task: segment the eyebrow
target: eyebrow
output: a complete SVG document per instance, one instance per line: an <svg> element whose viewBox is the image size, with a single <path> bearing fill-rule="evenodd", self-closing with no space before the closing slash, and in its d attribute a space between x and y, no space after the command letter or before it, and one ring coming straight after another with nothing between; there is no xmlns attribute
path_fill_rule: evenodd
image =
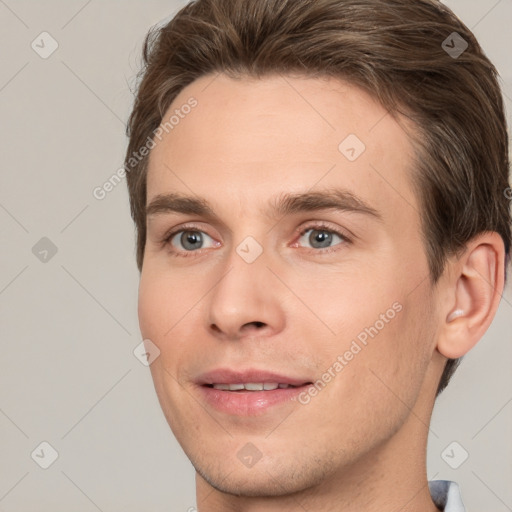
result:
<svg viewBox="0 0 512 512"><path fill-rule="evenodd" d="M382 216L378 211L350 192L342 189L329 189L321 192L289 193L283 193L271 199L266 210L261 212L266 216L275 218L292 214L330 209L367 215L382 221ZM146 216L151 217L161 214L176 213L195 215L216 219L217 217L212 207L205 199L192 196L188 196L177 193L156 195L146 207Z"/></svg>

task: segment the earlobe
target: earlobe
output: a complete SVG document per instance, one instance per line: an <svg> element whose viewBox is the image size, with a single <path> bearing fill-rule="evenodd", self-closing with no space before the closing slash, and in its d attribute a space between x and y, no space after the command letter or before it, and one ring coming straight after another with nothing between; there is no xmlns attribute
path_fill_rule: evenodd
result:
<svg viewBox="0 0 512 512"><path fill-rule="evenodd" d="M481 338L489 326L498 308L504 285L504 259L505 255L503 239L496 233L487 232L475 237L467 246L467 250L458 260L447 264L451 266L449 270L453 273L453 277L447 285L450 298L447 302L448 306L443 315L444 319L437 345L438 351L449 359L456 359L461 357L474 347Z"/></svg>

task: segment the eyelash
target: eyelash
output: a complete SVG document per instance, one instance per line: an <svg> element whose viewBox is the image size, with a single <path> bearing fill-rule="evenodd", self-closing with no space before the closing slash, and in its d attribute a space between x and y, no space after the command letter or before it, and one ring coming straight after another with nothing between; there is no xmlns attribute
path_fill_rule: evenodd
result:
<svg viewBox="0 0 512 512"><path fill-rule="evenodd" d="M352 243L352 240L346 234L323 223L307 225L299 231L296 237L301 238L307 232L311 230L330 233L338 236L342 239L343 243L340 243L333 247L320 249L310 248L309 250L315 253L323 254L337 251L336 247L339 245L343 245ZM174 230L165 234L163 238L160 241L162 248L168 247L172 247L171 242L172 238L177 234L189 231L194 232L206 233L196 225L191 224L189 225L181 226L179 230ZM178 251L171 249L170 251L173 255L181 257L193 257L198 254L202 253L201 249L193 251Z"/></svg>

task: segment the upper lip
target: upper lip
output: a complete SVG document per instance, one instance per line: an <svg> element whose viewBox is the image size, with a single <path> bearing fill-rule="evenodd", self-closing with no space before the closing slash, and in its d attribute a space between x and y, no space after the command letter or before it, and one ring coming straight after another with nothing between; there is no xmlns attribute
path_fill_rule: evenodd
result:
<svg viewBox="0 0 512 512"><path fill-rule="evenodd" d="M234 370L227 368L219 368L204 373L199 376L196 381L200 385L223 384L252 383L270 383L287 384L295 386L299 386L312 382L306 378L300 378L288 376L275 372L264 370L253 369L239 370Z"/></svg>

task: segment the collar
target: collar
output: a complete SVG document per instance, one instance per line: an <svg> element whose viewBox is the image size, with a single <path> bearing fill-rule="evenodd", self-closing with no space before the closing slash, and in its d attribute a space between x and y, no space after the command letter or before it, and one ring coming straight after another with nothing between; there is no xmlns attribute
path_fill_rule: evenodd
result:
<svg viewBox="0 0 512 512"><path fill-rule="evenodd" d="M459 487L456 482L445 480L436 480L428 482L431 495L436 506L444 512L465 512L465 508L461 496Z"/></svg>

